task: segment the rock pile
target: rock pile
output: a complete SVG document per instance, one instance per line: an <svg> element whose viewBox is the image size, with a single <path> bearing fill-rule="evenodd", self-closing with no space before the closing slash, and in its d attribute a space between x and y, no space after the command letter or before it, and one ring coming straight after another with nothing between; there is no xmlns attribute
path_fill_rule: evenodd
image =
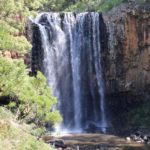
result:
<svg viewBox="0 0 150 150"><path fill-rule="evenodd" d="M131 140L136 142L137 143L144 143L150 145L150 134L141 132L142 131L139 131L135 132L136 133L129 135L131 136L126 138L127 142L131 142Z"/></svg>

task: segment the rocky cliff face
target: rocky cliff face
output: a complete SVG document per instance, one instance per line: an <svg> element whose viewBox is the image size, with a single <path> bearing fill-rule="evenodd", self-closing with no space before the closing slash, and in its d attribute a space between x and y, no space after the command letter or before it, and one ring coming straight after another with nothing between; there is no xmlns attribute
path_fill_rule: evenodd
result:
<svg viewBox="0 0 150 150"><path fill-rule="evenodd" d="M109 49L104 53L105 68L106 90L108 99L108 103L110 107L110 111L114 119L118 117L118 111L120 115L121 114L128 112L130 109L142 104L143 103L150 100L150 8L148 4L145 6L131 6L123 5L122 7L116 8L104 16L108 29L108 43ZM122 120L122 124L124 124L123 118Z"/></svg>
<svg viewBox="0 0 150 150"><path fill-rule="evenodd" d="M4 51L0 51L0 57L2 57L12 59L18 59L23 60L25 65L27 65L27 68L30 69L31 67L31 57L29 53L27 53L23 54L17 51L11 51L8 50Z"/></svg>

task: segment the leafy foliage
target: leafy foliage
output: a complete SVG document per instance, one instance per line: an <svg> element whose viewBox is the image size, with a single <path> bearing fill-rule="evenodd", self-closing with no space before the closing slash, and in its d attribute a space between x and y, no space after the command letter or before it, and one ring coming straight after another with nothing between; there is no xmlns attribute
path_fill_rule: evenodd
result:
<svg viewBox="0 0 150 150"><path fill-rule="evenodd" d="M16 29L10 26L10 25L3 21L0 21L0 50L16 50L21 52L25 52L27 50L31 49L31 46L27 40L24 36L18 36L14 37L13 34L18 34L19 31Z"/></svg>
<svg viewBox="0 0 150 150"><path fill-rule="evenodd" d="M28 74L24 64L21 62L17 60L12 60L4 58L1 58L0 61L0 97L10 97L11 101L12 102L8 105L17 113L17 118L20 120L24 119L28 122L34 122L37 126L41 127L45 125L45 123L49 123L53 124L62 120L58 111L50 111L55 104L56 106L57 100L57 99L51 95L50 90L51 89L47 86L45 77L44 77L39 71L36 77L32 77L28 76Z"/></svg>
<svg viewBox="0 0 150 150"><path fill-rule="evenodd" d="M74 4L67 8L68 11L73 11L71 10L76 11L98 11L103 12L111 9L111 8L120 4L124 1L122 0L100 0L102 1L96 0L92 0L94 1L89 0L85 1L87 0L83 1L85 0L81 1L79 1L75 4Z"/></svg>
<svg viewBox="0 0 150 150"><path fill-rule="evenodd" d="M54 1L49 1L46 3L44 8L48 9L46 10L59 11L71 11L78 12L91 11L95 11L104 12L109 10L114 7L119 5L124 2L126 2L129 0L60 0L62 1L58 0L52 0ZM148 0L136 0L137 3L143 3L148 2Z"/></svg>
<svg viewBox="0 0 150 150"><path fill-rule="evenodd" d="M47 0L7 0L0 0L0 50L17 50L23 52L27 51L31 49L31 45L29 43L26 39L24 35L24 31L25 27L26 17L30 15L35 11L39 9Z"/></svg>
<svg viewBox="0 0 150 150"><path fill-rule="evenodd" d="M132 110L128 113L128 122L129 126L134 127L139 127L150 128L150 103L146 103L148 104L145 104L142 106Z"/></svg>

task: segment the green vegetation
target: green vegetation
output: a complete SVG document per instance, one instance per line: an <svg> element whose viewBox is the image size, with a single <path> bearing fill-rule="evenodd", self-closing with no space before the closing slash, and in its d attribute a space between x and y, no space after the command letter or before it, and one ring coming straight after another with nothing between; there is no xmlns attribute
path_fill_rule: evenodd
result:
<svg viewBox="0 0 150 150"><path fill-rule="evenodd" d="M54 111L50 112L50 110L57 102L56 98L52 96L50 92L50 88L47 86L45 77L44 77L39 71L36 77L32 77L28 76L28 73L23 62L17 61L19 60L13 60L4 58L0 58L0 77L1 75L0 82L0 97L6 97L10 102L8 106L13 111L16 113L18 119L20 120L24 119L28 122L36 124L36 126L41 127L43 127L45 124L50 122L52 124L61 121L61 118L58 111Z"/></svg>
<svg viewBox="0 0 150 150"><path fill-rule="evenodd" d="M6 58L0 57L0 120L0 144L3 149L7 148L7 150L11 149L18 150L48 150L49 146L46 145L41 142L36 140L31 134L38 137L45 132L45 125L48 124L52 126L56 123L60 122L62 119L58 111L57 110L53 111L53 107L55 107L57 100L50 92L50 88L47 86L45 77L39 71L36 77L30 77L26 68L22 60L14 60ZM31 45L25 37L25 24L27 16L32 15L38 12L47 1L48 0L0 0L0 51L16 51L19 53L25 53L31 51ZM17 120L21 123L25 122L30 124L30 130L23 131L27 129L22 129L23 125L16 123L13 121ZM8 111L8 110L12 111L13 115ZM8 109L3 110L5 106ZM12 121L12 116L14 119Z"/></svg>
<svg viewBox="0 0 150 150"><path fill-rule="evenodd" d="M75 4L69 6L66 10L70 11L74 10L72 11L80 11L78 12L83 11L93 11L104 12L110 10L111 8L116 6L122 3L124 1L122 0L100 0L102 1L96 0L87 0L87 1L85 0L85 2L83 1L79 1Z"/></svg>
<svg viewBox="0 0 150 150"><path fill-rule="evenodd" d="M5 0L0 0L0 50L11 50L19 51L23 52L28 51L31 49L31 46L24 36L24 31L25 27L26 17L32 14L40 8L41 8L46 1L46 0Z"/></svg>
<svg viewBox="0 0 150 150"><path fill-rule="evenodd" d="M24 52L27 50L30 50L31 49L31 45L30 44L26 39L24 36L15 36L12 34L18 34L19 31L8 24L4 21L1 21L0 19L0 50L13 50L17 51Z"/></svg>
<svg viewBox="0 0 150 150"><path fill-rule="evenodd" d="M148 103L146 104L145 104L142 106L132 110L128 113L128 123L130 127L146 128L149 128L150 130L150 116L149 118L150 114L150 104Z"/></svg>
<svg viewBox="0 0 150 150"><path fill-rule="evenodd" d="M48 124L52 126L56 123L60 122L62 119L58 111L52 111L52 108L57 104L57 99L51 95L49 86L47 86L45 77L39 72L38 72L36 77L30 77L26 68L23 62L19 60L14 60L7 58L0 58L0 105L1 103L0 110L0 145L5 148L4 144L8 143L7 150L11 149L12 150L36 150L40 149L44 150L48 150L49 148L41 142L36 140L32 135L39 137L45 132L45 125ZM25 122L28 123L30 128L24 129L22 124ZM12 111L13 115L9 112ZM7 108L8 109L4 109L4 107ZM16 125L16 120L18 121Z"/></svg>
<svg viewBox="0 0 150 150"><path fill-rule="evenodd" d="M0 145L1 149L6 150L53 150L48 146L50 145L45 144L41 141L36 139L35 137L30 134L30 130L32 130L31 126L30 126L26 124L20 124L15 120L15 116L8 110L2 107L0 107Z"/></svg>
<svg viewBox="0 0 150 150"><path fill-rule="evenodd" d="M14 112L15 112L19 120L25 120L30 123L34 122L38 127L43 127L45 124L50 122L52 124L61 121L61 118L58 111L54 111L50 112L50 110L57 102L56 98L51 95L50 90L46 83L44 76L39 72L36 77L29 77L28 72L25 65L21 62L17 60L12 60L4 58L0 58L0 100L4 97L10 100L9 107ZM3 51L7 50L11 51L15 50L21 53L25 53L31 49L31 44L27 40L24 35L26 17L33 14L41 8L48 0L12 0L4 1L6 0L1 0L0 9L0 50Z"/></svg>
<svg viewBox="0 0 150 150"><path fill-rule="evenodd" d="M113 8L114 7L119 5L123 3L123 2L127 2L127 0L52 0L54 1L50 0L46 3L45 2L44 9L48 10L57 11L72 11L77 12L92 11L105 12ZM143 3L148 2L148 0L136 0L137 3Z"/></svg>

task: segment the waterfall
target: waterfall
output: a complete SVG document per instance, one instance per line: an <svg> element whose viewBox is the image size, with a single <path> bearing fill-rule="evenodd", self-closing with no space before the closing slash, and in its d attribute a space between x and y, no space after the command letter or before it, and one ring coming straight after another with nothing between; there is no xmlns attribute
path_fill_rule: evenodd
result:
<svg viewBox="0 0 150 150"><path fill-rule="evenodd" d="M91 13L86 12L77 14L73 13L43 13L37 16L34 22L38 27L40 34L40 43L36 43L35 50L39 48L43 53L42 66L42 70L47 79L48 84L52 88L53 94L57 97L59 101L58 108L61 113L63 118L63 122L61 125L61 130L66 129L73 131L87 131L94 127L98 128L102 131L105 132L108 125L108 121L106 115L105 96L105 92L102 67L101 52L101 34L100 30L101 26L100 17L103 17L98 13L91 12Z"/></svg>

